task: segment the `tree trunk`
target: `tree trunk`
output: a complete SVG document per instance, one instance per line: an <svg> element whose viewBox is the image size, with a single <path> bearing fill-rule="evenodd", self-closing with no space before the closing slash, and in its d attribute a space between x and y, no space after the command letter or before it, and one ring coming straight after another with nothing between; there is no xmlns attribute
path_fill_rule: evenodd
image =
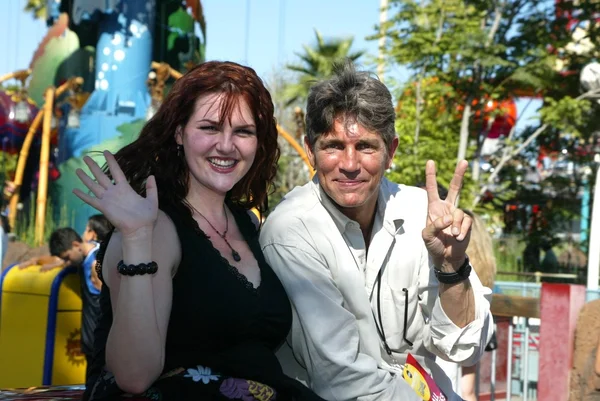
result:
<svg viewBox="0 0 600 401"><path fill-rule="evenodd" d="M471 113L471 107L473 100L473 96L469 95L466 100L461 122L460 133L460 139L457 160L458 161L465 159L468 142L469 130L469 121Z"/></svg>

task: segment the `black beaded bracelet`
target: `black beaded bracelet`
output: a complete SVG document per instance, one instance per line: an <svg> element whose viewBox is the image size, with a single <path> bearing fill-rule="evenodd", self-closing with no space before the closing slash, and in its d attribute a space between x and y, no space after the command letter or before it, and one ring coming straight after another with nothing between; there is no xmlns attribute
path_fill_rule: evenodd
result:
<svg viewBox="0 0 600 401"><path fill-rule="evenodd" d="M136 264L126 265L122 259L117 266L117 271L122 275L130 276L150 274L155 274L158 269L157 263L153 261L148 263L144 263Z"/></svg>

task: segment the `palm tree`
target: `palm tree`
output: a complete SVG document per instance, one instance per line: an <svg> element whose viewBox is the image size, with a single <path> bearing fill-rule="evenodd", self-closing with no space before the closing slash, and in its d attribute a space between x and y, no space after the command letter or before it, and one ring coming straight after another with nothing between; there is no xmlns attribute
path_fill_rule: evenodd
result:
<svg viewBox="0 0 600 401"><path fill-rule="evenodd" d="M45 19L47 16L46 9L47 11L47 2L44 0L27 0L24 11L27 12L31 12L35 18L40 19Z"/></svg>
<svg viewBox="0 0 600 401"><path fill-rule="evenodd" d="M287 106L305 101L307 97L309 88L315 81L329 77L332 73L334 63L347 58L354 62L366 52L362 51L350 52L354 37L342 38L333 38L325 40L318 30L315 29L316 41L316 46L312 47L303 44L304 54L296 53L296 55L301 58L302 64L291 64L286 66L286 68L299 74L297 83L289 84L284 90L284 96Z"/></svg>

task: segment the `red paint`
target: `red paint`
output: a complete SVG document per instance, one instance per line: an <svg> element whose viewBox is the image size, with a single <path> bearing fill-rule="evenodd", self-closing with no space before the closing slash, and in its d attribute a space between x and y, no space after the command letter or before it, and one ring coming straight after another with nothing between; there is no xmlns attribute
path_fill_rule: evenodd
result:
<svg viewBox="0 0 600 401"><path fill-rule="evenodd" d="M29 98L25 99L29 114L28 120L23 122L16 120L15 112L17 105L21 100L20 95L13 91L0 91L0 150L12 154L17 154L20 150L30 126L38 111L33 101ZM39 145L39 140L40 136L39 133L35 136L34 147Z"/></svg>
<svg viewBox="0 0 600 401"><path fill-rule="evenodd" d="M586 293L585 287L581 285L543 283L540 307L541 324L540 330L539 367L538 391L537 400L568 401L569 377L570 367L572 363L574 332L579 311L585 303Z"/></svg>

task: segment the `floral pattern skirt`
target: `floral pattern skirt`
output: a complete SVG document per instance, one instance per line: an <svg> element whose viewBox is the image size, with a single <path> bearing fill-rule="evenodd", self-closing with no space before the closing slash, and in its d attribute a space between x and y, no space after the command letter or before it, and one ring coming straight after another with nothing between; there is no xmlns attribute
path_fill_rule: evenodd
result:
<svg viewBox="0 0 600 401"><path fill-rule="evenodd" d="M89 401L125 400L130 401L173 401L196 400L225 400L260 401L272 401L277 400L277 392L272 387L255 381L224 376L217 372L213 372L211 368L198 365L193 368L178 368L164 374L147 390L143 394L136 395L124 393L118 387L112 373L104 370L92 388Z"/></svg>

